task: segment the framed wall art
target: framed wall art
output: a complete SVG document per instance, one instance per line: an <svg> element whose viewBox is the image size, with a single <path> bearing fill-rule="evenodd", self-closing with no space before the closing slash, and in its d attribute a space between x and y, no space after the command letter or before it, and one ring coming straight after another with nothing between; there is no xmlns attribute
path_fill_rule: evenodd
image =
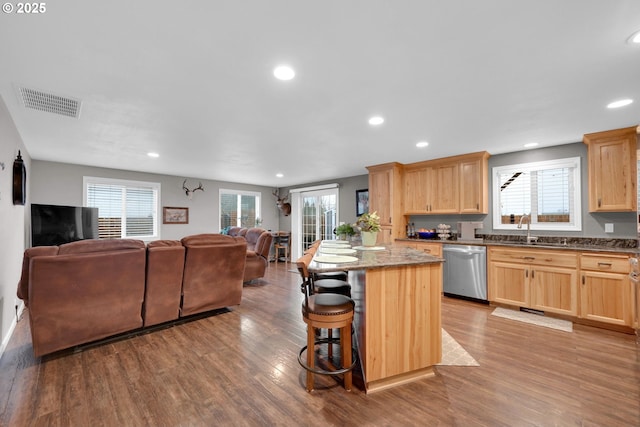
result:
<svg viewBox="0 0 640 427"><path fill-rule="evenodd" d="M189 215L188 212L189 212L187 207L163 207L163 224L188 224Z"/></svg>
<svg viewBox="0 0 640 427"><path fill-rule="evenodd" d="M356 216L359 216L369 211L369 194L368 189L363 189L361 190L356 190Z"/></svg>

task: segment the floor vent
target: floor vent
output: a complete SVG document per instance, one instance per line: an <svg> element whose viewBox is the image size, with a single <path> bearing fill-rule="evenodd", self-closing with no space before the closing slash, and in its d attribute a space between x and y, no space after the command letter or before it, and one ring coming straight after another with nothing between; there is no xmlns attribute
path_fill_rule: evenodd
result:
<svg viewBox="0 0 640 427"><path fill-rule="evenodd" d="M17 87L20 99L25 107L37 110L66 116L75 118L79 117L81 101L77 99L57 95L33 89Z"/></svg>

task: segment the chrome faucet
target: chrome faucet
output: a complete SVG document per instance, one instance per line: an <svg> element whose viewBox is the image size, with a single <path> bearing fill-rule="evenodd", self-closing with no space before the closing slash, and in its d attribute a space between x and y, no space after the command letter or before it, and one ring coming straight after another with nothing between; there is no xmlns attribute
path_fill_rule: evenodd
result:
<svg viewBox="0 0 640 427"><path fill-rule="evenodd" d="M517 228L520 229L522 228L522 224L525 219L527 220L527 230L526 243L529 244L538 240L538 237L532 237L530 234L530 227L531 221L530 214L523 214L521 217L518 225Z"/></svg>

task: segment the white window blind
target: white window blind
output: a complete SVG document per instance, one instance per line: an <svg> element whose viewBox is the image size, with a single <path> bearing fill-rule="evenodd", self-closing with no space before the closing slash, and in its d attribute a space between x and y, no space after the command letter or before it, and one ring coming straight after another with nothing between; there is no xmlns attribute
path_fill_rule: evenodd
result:
<svg viewBox="0 0 640 427"><path fill-rule="evenodd" d="M515 228L523 215L530 215L532 228L540 230L581 230L580 175L580 158L569 158L556 160L498 167L494 168L493 176L494 188L494 228L501 229Z"/></svg>
<svg viewBox="0 0 640 427"><path fill-rule="evenodd" d="M129 181L89 177L85 177L84 181L85 195L85 206L99 208L99 238L107 239L122 238L133 238L145 240L159 239L158 222L160 183Z"/></svg>

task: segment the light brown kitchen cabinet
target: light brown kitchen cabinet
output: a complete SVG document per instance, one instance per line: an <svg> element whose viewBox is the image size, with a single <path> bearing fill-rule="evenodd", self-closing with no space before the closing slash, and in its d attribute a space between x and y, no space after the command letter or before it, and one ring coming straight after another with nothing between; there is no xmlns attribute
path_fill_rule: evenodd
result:
<svg viewBox="0 0 640 427"><path fill-rule="evenodd" d="M429 214L438 214L459 213L459 166L457 161L443 161L441 162L435 162L429 169Z"/></svg>
<svg viewBox="0 0 640 427"><path fill-rule="evenodd" d="M470 154L408 164L404 166L404 197L405 215L446 214L458 214L487 213L488 205L488 160L489 154L484 152Z"/></svg>
<svg viewBox="0 0 640 427"><path fill-rule="evenodd" d="M580 258L581 278L580 292L581 296L580 317L587 319L616 325L627 326L633 326L633 313L632 309L633 291L629 275L629 257L625 255L583 253Z"/></svg>
<svg viewBox="0 0 640 427"><path fill-rule="evenodd" d="M385 164L367 167L369 174L369 212L377 212L380 217L382 229L378 236L378 243L389 243L397 238L406 237L406 219L403 215L404 209L403 201L402 172L403 166L399 163L393 162Z"/></svg>
<svg viewBox="0 0 640 427"><path fill-rule="evenodd" d="M488 213L488 160L489 154L485 152L470 155L466 158L461 160L459 164L460 185L459 196L460 200L459 205L460 214L465 214Z"/></svg>
<svg viewBox="0 0 640 427"><path fill-rule="evenodd" d="M575 316L578 311L577 278L577 268L578 264L577 253L570 251L552 251L498 247L489 247L488 254L488 292L490 301L543 311Z"/></svg>
<svg viewBox="0 0 640 427"><path fill-rule="evenodd" d="M637 176L637 154L638 136L636 127L632 127L588 134L584 135L583 141L588 147L588 172L589 212L621 212L630 211L635 212L637 208L637 192L636 188Z"/></svg>
<svg viewBox="0 0 640 427"><path fill-rule="evenodd" d="M429 175L430 169L426 166L405 166L404 171L404 191L405 213L413 213L420 214L428 212L429 207L428 206L429 203L428 198Z"/></svg>

